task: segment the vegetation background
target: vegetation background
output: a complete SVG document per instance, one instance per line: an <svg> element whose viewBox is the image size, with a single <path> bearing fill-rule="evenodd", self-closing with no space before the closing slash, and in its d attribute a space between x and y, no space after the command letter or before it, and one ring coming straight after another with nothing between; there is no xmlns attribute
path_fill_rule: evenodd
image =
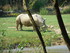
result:
<svg viewBox="0 0 70 53"><path fill-rule="evenodd" d="M41 47L41 43L39 39L37 34L35 34L37 33L33 31L32 27L25 27L25 26L23 27L24 31L16 31L16 27L15 29L16 24L15 22L16 16L22 13L26 13L23 8L23 1L21 0L0 0L0 51L4 50L5 49L13 49L17 48L24 49L26 46L27 48L34 47ZM54 7L52 3L52 0L26 0L27 2L28 7L32 14L34 13L38 13L39 14L44 18L46 18L46 24L50 26L53 26L52 30L51 28L49 28L45 31L47 32L41 32L42 34L42 36L47 47L48 46L52 46L54 41L56 44L54 45L61 45L56 43L60 42L58 43L61 43L62 42L61 37L62 39L61 33L57 34L54 30L54 29L58 30L59 28L55 13L55 11ZM69 34L69 38L70 36L70 0L58 0L59 6L63 19L65 26L67 30L68 32L69 30L68 36Z"/></svg>
<svg viewBox="0 0 70 53"><path fill-rule="evenodd" d="M20 13L24 13L25 12L23 8L23 0L0 0L0 16L16 16ZM33 13L46 14L55 14L54 8L52 2L52 0L26 0L29 10ZM61 13L66 14L70 13L70 0L58 0L59 5L61 12Z"/></svg>

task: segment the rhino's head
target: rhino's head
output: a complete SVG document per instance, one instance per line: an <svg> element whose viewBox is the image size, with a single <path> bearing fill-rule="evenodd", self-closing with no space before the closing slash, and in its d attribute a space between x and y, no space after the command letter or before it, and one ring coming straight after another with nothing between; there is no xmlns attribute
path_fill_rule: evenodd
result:
<svg viewBox="0 0 70 53"><path fill-rule="evenodd" d="M47 26L45 22L45 18L43 21L43 25L41 27L42 31L46 31L47 30Z"/></svg>

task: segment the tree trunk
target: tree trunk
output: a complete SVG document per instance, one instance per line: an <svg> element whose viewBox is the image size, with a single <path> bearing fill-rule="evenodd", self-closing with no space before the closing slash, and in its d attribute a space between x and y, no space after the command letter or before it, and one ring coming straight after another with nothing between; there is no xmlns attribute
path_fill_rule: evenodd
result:
<svg viewBox="0 0 70 53"><path fill-rule="evenodd" d="M34 26L37 33L41 42L43 47L44 53L47 53L45 46L45 44L43 40L42 36L38 28L37 27L37 26L31 14L26 5L26 4L25 0L23 0L23 4L24 8L28 14L30 18L30 19L32 22L33 26Z"/></svg>
<svg viewBox="0 0 70 53"><path fill-rule="evenodd" d="M70 40L68 36L67 32L64 25L61 15L58 4L58 0L54 0L54 5L56 12L58 22L62 33L62 35L67 45L69 50L70 50Z"/></svg>

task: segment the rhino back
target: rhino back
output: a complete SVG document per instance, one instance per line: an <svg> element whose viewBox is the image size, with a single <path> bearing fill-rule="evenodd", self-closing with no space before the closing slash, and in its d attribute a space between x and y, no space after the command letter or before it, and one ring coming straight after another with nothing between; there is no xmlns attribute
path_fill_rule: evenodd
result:
<svg viewBox="0 0 70 53"><path fill-rule="evenodd" d="M22 21L20 22L25 26L32 26L32 23L28 15L29 14L21 14L17 16L16 20ZM38 27L39 26L43 25L43 20L40 15L36 14L34 14L32 15L34 20Z"/></svg>

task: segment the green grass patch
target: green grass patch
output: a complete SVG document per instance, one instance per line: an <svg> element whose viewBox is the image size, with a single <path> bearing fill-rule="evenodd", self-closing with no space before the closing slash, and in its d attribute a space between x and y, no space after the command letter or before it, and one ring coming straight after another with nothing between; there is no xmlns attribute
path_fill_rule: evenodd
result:
<svg viewBox="0 0 70 53"><path fill-rule="evenodd" d="M4 49L12 48L16 47L16 46L20 48L23 47L33 47L37 46L37 47L41 45L41 43L36 32L35 31L31 31L33 30L32 27L25 27L24 25L23 30L25 31L16 31L15 25L16 27L16 22L15 21L16 17L0 17L0 44L1 42L0 47L4 48L2 49L6 48ZM42 34L42 36L45 42L46 46L51 46L52 39L53 40L57 38L62 36L60 34L56 34L55 32L50 29L49 29L45 32L41 32ZM46 18L46 24L49 25L53 25L55 29L56 27L58 30L59 26L57 20L56 15L42 15L42 17ZM64 23L68 31L70 31L70 14L64 14L66 15L62 15ZM69 35L70 35L70 34L69 33Z"/></svg>

